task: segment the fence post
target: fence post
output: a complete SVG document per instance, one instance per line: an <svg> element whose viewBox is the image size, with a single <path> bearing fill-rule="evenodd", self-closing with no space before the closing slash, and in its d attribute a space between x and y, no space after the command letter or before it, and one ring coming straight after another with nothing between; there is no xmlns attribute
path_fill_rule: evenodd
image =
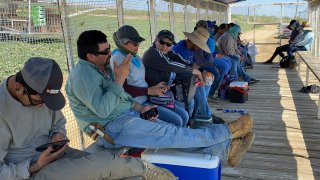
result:
<svg viewBox="0 0 320 180"><path fill-rule="evenodd" d="M155 4L154 0L149 0L149 5L150 15L149 19L150 17L150 24L151 22L150 27L151 25L150 29L151 27L151 42L153 42L156 36L156 28L155 13Z"/></svg>
<svg viewBox="0 0 320 180"><path fill-rule="evenodd" d="M169 14L170 26L170 30L173 34L174 32L174 7L173 0L170 0L169 5Z"/></svg>
<svg viewBox="0 0 320 180"><path fill-rule="evenodd" d="M227 17L227 23L231 23L232 19L231 21L231 8L229 5L228 7L227 14L228 12Z"/></svg>
<svg viewBox="0 0 320 180"><path fill-rule="evenodd" d="M188 22L187 24L188 18L188 13L187 4L187 0L184 0L184 23L185 31L188 31Z"/></svg>
<svg viewBox="0 0 320 180"><path fill-rule="evenodd" d="M118 28L124 25L124 21L123 6L123 0L117 0L116 5L117 3L117 16L118 24Z"/></svg>
<svg viewBox="0 0 320 180"><path fill-rule="evenodd" d="M70 25L68 16L66 0L63 0L59 2L62 3L57 5L61 7L61 19L62 23L63 35L66 53L67 57L68 67L69 72L71 71L74 66L74 61L72 47L71 34L70 29ZM83 132L79 129L78 128L79 134L80 151L84 149L84 141Z"/></svg>
<svg viewBox="0 0 320 180"><path fill-rule="evenodd" d="M197 12L196 15L196 21L199 21L201 19L200 14L200 0L197 0L196 3Z"/></svg>

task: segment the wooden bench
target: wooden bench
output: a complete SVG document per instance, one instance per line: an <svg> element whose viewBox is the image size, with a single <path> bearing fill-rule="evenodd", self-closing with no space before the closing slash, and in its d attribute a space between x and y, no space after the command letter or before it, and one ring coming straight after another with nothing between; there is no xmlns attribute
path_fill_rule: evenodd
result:
<svg viewBox="0 0 320 180"><path fill-rule="evenodd" d="M307 67L306 74L305 86L308 86L309 80L309 76L310 70L318 80L320 83L320 58L317 58L312 55L310 51L299 51L295 53L298 55L298 73L300 77L300 66L301 62L303 62L305 63ZM319 94L318 109L317 114L317 118L320 119L320 92Z"/></svg>

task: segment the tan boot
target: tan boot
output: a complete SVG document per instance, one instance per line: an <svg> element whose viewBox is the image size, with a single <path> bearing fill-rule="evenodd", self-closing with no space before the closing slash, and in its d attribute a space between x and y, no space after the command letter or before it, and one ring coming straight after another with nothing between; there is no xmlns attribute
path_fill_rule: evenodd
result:
<svg viewBox="0 0 320 180"><path fill-rule="evenodd" d="M229 165L233 167L238 165L241 161L243 157L243 156L250 148L253 142L255 137L255 133L253 132L249 132L247 135L242 138L240 138L232 140L229 151L228 157L228 161Z"/></svg>
<svg viewBox="0 0 320 180"><path fill-rule="evenodd" d="M239 138L244 136L249 132L252 130L253 125L253 121L251 115L247 114L242 116L236 120L228 123L228 125L232 134L232 138Z"/></svg>
<svg viewBox="0 0 320 180"><path fill-rule="evenodd" d="M156 166L148 162L144 161L143 162L145 169L143 177L146 179L144 180L176 180L176 178L169 170L162 168Z"/></svg>

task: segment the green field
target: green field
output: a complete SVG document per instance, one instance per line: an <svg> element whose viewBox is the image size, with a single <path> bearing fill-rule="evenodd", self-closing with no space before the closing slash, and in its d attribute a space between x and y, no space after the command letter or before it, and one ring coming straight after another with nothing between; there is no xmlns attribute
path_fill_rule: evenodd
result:
<svg viewBox="0 0 320 180"><path fill-rule="evenodd" d="M38 36L28 37L27 38L15 37L13 38L19 38L19 40L4 40L0 41L0 80L18 71L22 68L23 64L28 58L38 56L55 59L61 66L65 73L68 73L66 53L61 32L59 36L55 36L53 40ZM69 20L70 24L70 30L72 37L71 39L72 43L74 60L77 61L76 46L76 40L80 33L86 30L93 29L101 30L108 36L108 40L114 49L115 47L112 37L113 32L117 31L118 23L116 17L116 13L115 9L99 9L88 13L86 13L71 17ZM146 41L141 44L139 54L142 55L144 51L148 49L151 44L150 27L148 15L148 12L144 10L124 10L124 19L125 23L134 26ZM183 13L179 12L175 12L175 18L174 31L177 41L184 39L183 31L185 30ZM170 29L169 15L168 12L157 12L156 18L158 30L166 29ZM237 16L232 16L234 22L240 24L243 32L252 30L253 26L254 25L246 23L245 17ZM193 24L195 24L195 14L190 14L190 19L189 32L193 28ZM75 13L86 9L83 7L71 7L70 12ZM272 17L257 17L257 20L262 21L270 21Z"/></svg>

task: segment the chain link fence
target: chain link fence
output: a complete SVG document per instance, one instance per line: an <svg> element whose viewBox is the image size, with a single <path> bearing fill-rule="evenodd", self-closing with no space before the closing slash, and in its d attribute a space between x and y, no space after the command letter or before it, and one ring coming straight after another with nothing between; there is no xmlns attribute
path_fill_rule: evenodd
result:
<svg viewBox="0 0 320 180"><path fill-rule="evenodd" d="M40 0L5 0L0 2L0 81L17 72L22 68L25 61L32 57L39 56L49 58L56 60L61 67L64 73L64 83L66 81L69 71L78 61L76 47L76 41L81 32L93 29L100 30L106 34L112 47L115 47L113 40L112 35L121 25L126 24L134 26L146 41L141 44L140 55L150 46L156 34L163 29L168 29L173 31L176 36L177 41L184 39L183 31L192 32L198 18L208 20L226 21L225 9L212 4L203 5L199 3L199 11L196 7L194 2L182 1L148 0ZM68 137L71 139L70 146L76 148L80 148L88 146L92 141L85 136L83 140L73 114L67 102L63 112L67 120L67 126ZM62 90L65 96L64 85Z"/></svg>

